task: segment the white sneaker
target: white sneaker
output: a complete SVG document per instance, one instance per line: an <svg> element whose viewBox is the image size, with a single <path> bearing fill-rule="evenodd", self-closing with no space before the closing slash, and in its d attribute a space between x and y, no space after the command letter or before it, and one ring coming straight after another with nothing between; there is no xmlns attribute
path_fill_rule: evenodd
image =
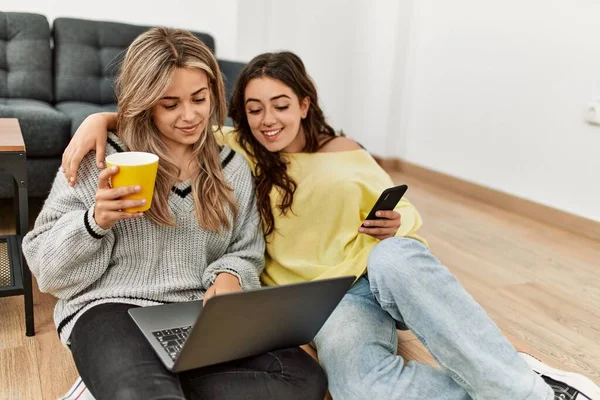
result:
<svg viewBox="0 0 600 400"><path fill-rule="evenodd" d="M85 384L79 376L76 381L68 392L64 396L59 398L58 400L96 400L87 388Z"/></svg>
<svg viewBox="0 0 600 400"><path fill-rule="evenodd" d="M547 365L527 353L519 352L522 357L533 370L540 375L549 386L554 390L555 396L555 400L600 400L600 387L588 378L580 374L558 370Z"/></svg>

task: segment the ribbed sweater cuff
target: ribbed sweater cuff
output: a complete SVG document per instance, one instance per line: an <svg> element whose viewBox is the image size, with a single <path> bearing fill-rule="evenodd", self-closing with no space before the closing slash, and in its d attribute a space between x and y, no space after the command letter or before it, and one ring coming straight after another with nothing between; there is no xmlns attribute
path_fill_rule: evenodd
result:
<svg viewBox="0 0 600 400"><path fill-rule="evenodd" d="M228 273L237 277L243 290L248 290L255 289L261 287L260 281L257 275L253 271L236 268L236 269L225 266L222 266L218 268L211 271L210 273L206 274L203 280L203 286L208 289L209 287L213 285L216 278L218 274L223 273Z"/></svg>
<svg viewBox="0 0 600 400"><path fill-rule="evenodd" d="M84 222L86 230L93 238L98 239L102 239L111 229L105 229L99 226L96 222L93 216L94 214L94 205L89 209L88 209L84 215Z"/></svg>

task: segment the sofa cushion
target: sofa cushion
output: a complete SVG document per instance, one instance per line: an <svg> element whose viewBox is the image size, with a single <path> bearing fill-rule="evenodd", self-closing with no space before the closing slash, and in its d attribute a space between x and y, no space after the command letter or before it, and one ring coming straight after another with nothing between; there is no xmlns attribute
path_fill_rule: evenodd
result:
<svg viewBox="0 0 600 400"><path fill-rule="evenodd" d="M60 156L70 140L70 129L71 121L68 116L52 107L50 104L38 100L20 99L12 99L0 98L0 116L10 118L18 118L26 147L27 157L43 157Z"/></svg>
<svg viewBox="0 0 600 400"><path fill-rule="evenodd" d="M101 105L83 102L62 102L56 104L56 108L66 114L71 120L71 136L74 134L85 118L91 114L101 112L114 112L118 109L116 103Z"/></svg>
<svg viewBox="0 0 600 400"><path fill-rule="evenodd" d="M55 102L76 101L100 104L116 103L114 92L114 77L118 71L125 50L136 37L151 27L112 22L67 18L56 18L53 23L53 32L55 51ZM210 35L199 33L194 33L208 46L214 51L214 40Z"/></svg>
<svg viewBox="0 0 600 400"><path fill-rule="evenodd" d="M47 19L43 15L17 12L0 12L0 97L7 98L29 98L48 102L52 102L52 59L50 43L50 29Z"/></svg>

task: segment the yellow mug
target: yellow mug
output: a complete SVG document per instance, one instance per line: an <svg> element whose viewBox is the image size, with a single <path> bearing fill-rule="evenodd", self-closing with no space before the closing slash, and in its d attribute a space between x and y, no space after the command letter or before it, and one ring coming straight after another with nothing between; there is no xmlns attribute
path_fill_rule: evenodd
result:
<svg viewBox="0 0 600 400"><path fill-rule="evenodd" d="M116 175L112 176L110 182L113 188L138 185L142 188L140 192L122 197L125 199L146 199L146 203L142 206L138 207L123 209L127 212L142 212L148 210L151 206L159 159L157 155L151 153L139 152L123 152L110 155L106 157L106 167L118 166L119 170Z"/></svg>

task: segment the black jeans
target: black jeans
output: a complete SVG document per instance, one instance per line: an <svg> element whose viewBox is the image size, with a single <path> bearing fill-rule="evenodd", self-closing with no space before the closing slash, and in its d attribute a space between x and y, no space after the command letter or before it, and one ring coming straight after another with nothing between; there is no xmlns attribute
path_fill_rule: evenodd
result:
<svg viewBox="0 0 600 400"><path fill-rule="evenodd" d="M166 369L126 311L133 305L111 303L97 306L85 312L76 323L71 335L71 350L78 370L87 387L97 400L123 400L212 399L278 399L293 400L324 399L327 383L325 374L317 362L300 348L291 348L175 374Z"/></svg>

